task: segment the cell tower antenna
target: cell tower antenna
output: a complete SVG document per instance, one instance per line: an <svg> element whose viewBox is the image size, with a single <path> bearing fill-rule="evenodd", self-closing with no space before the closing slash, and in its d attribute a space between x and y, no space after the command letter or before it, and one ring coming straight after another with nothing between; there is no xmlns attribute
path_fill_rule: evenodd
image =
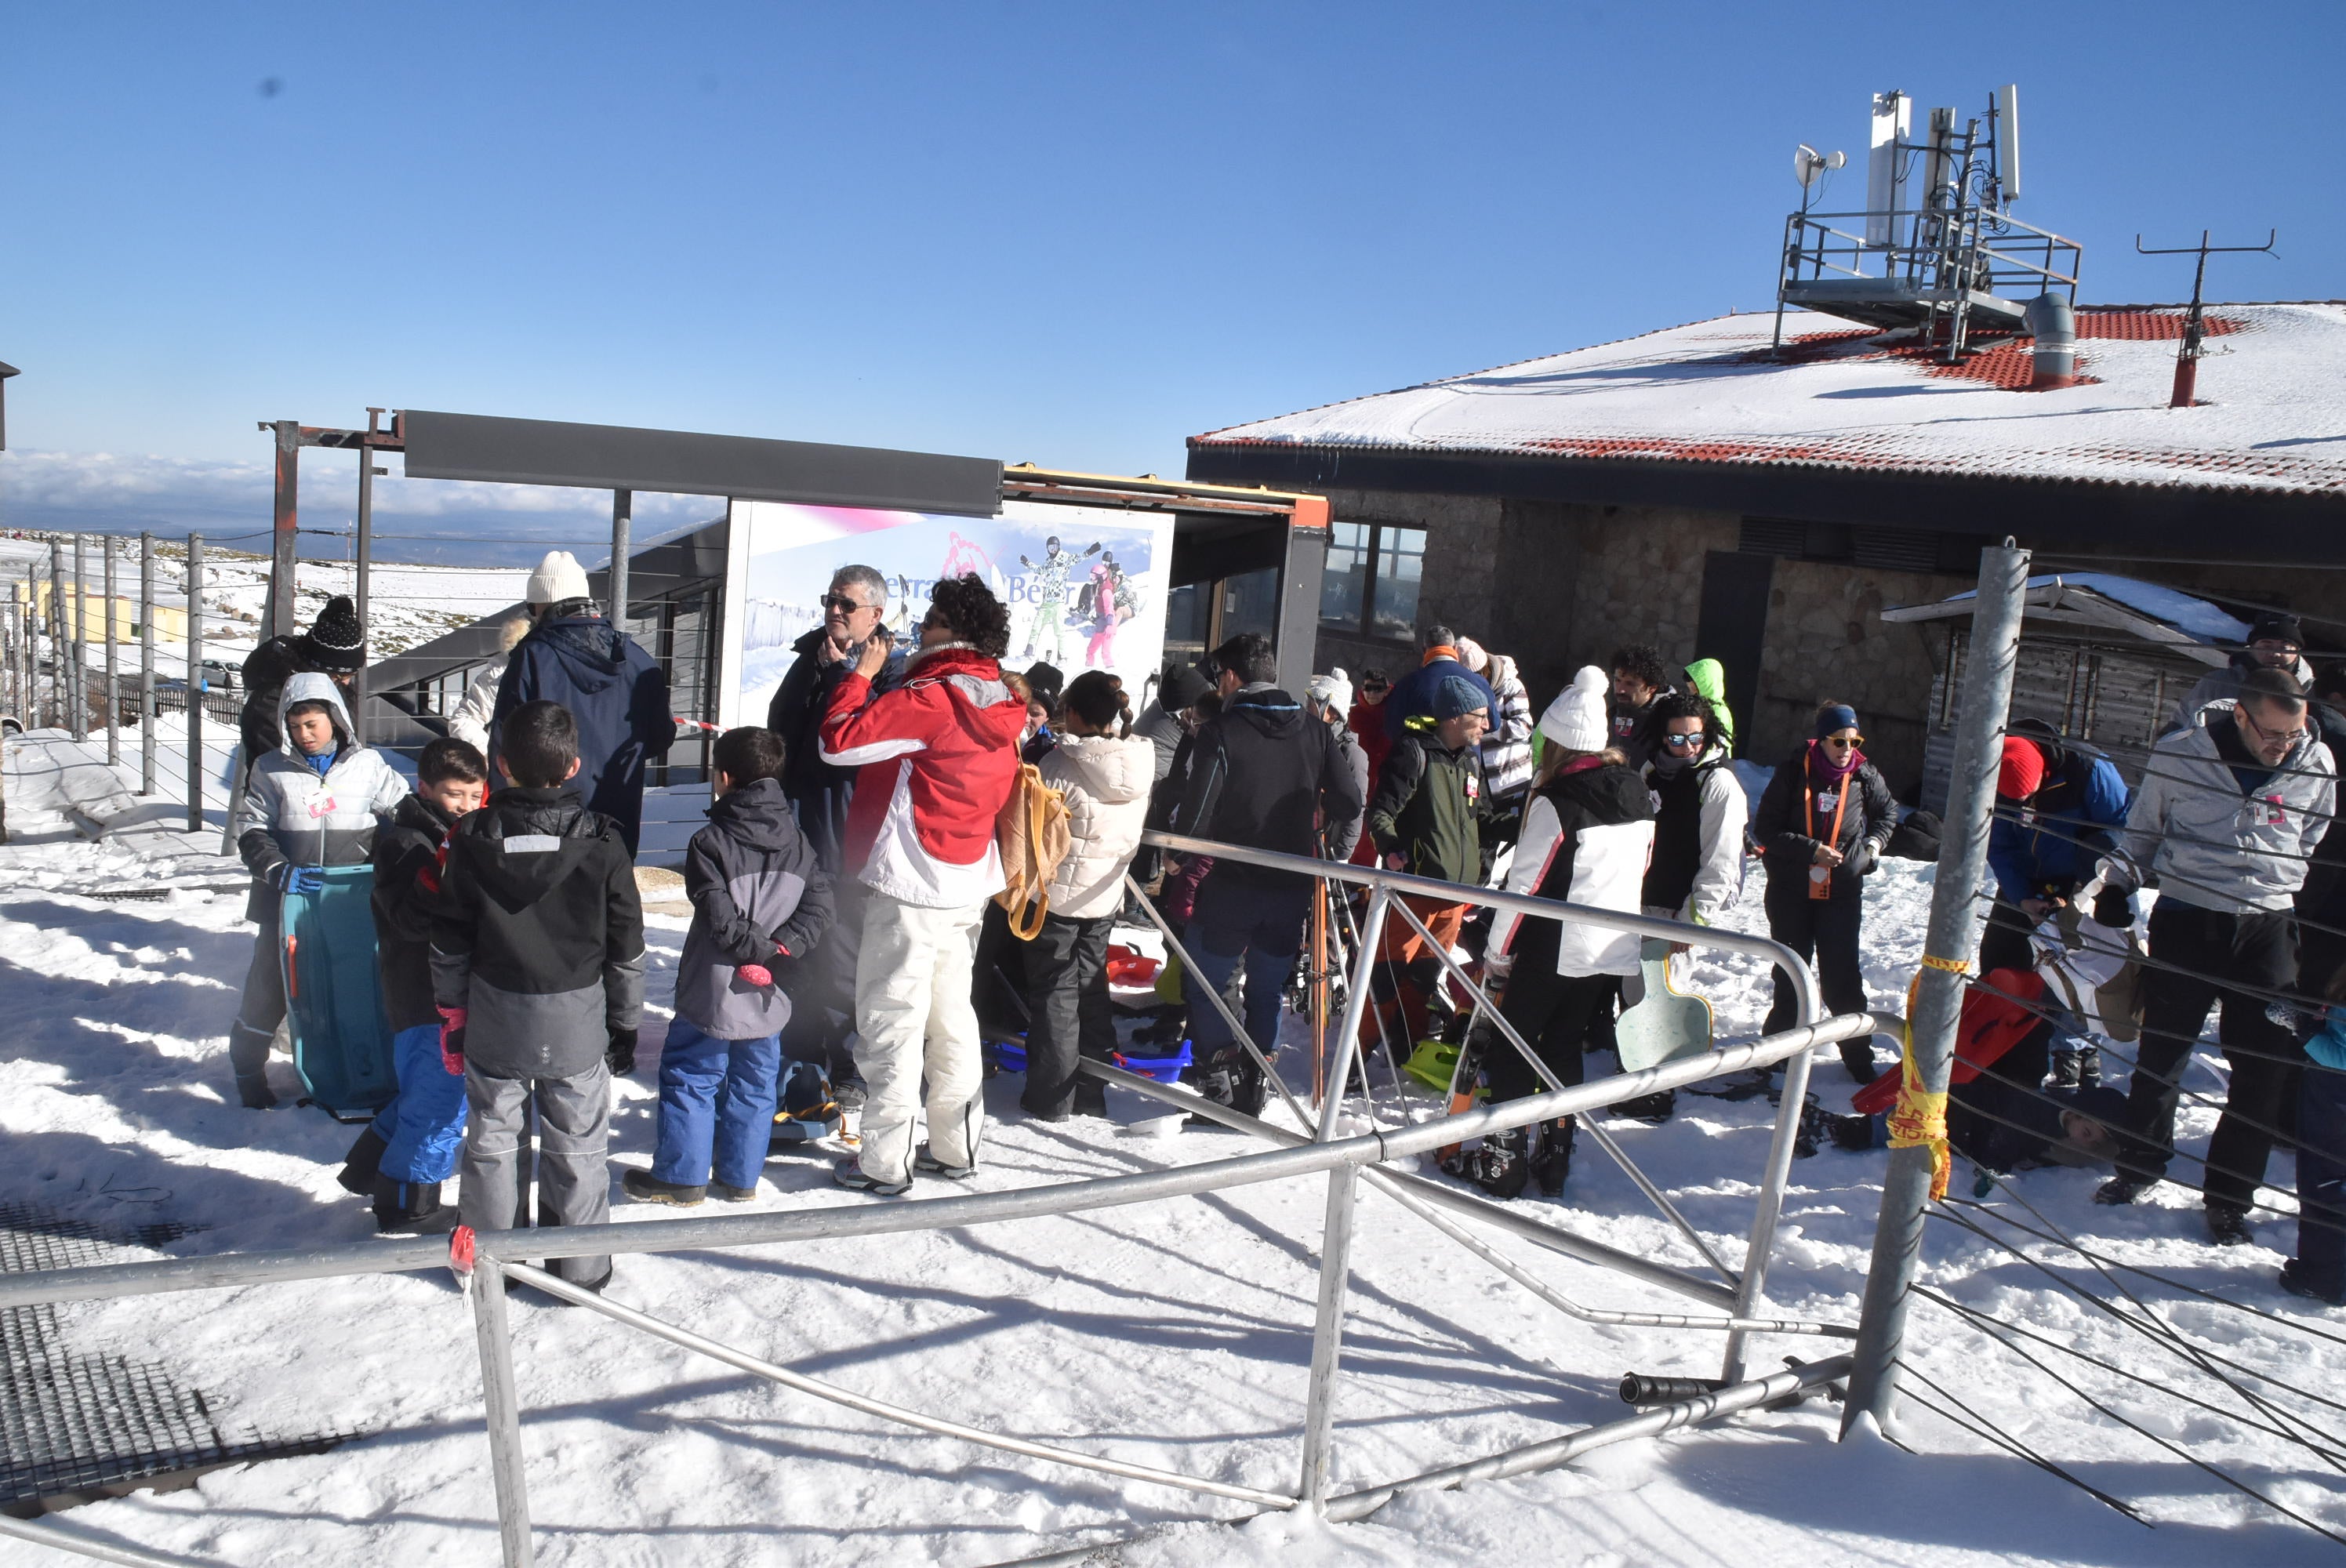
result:
<svg viewBox="0 0 2346 1568"><path fill-rule="evenodd" d="M2188 408L2196 402L2196 365L2205 353L2203 295L2207 257L2218 253L2263 253L2276 256L2277 229L2269 230L2269 239L2263 245L2215 247L2209 243L2209 231L2203 229L2202 240L2196 246L2173 248L2144 248L2138 233L2134 241L2139 254L2196 254L2198 258L2192 298L2185 319L2169 407Z"/></svg>

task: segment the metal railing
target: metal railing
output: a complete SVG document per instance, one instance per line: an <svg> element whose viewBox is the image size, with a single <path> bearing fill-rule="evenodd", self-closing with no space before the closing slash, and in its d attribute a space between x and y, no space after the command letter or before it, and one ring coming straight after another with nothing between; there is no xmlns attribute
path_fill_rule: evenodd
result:
<svg viewBox="0 0 2346 1568"><path fill-rule="evenodd" d="M1850 1359L1840 1355L1756 1380L1742 1377L1743 1345L1754 1332L1848 1339L1851 1328L1761 1316L1765 1277L1813 1047L1872 1031L1869 1016L1821 1019L1815 981L1790 949L1767 938L1390 872L1151 833L1158 847L1316 876L1369 890L1333 1070L1315 1123L1219 993L1201 986L1311 1136L1099 1064L1084 1064L1094 1074L1287 1146L1162 1170L947 1198L727 1217L537 1229L354 1244L0 1276L0 1308L456 1268L471 1296L505 1563L518 1568L535 1562L505 1298L508 1278L744 1371L882 1420L1035 1459L1280 1511L1303 1506L1332 1520L1361 1519L1402 1493L1545 1469L1598 1447L1772 1403L1847 1377ZM1298 1486L1292 1492L1180 1473L927 1415L822 1381L577 1288L539 1266L564 1257L719 1250L933 1230L1099 1210L1323 1174L1330 1177ZM1800 1023L1781 1033L1581 1084L1560 1088L1402 1126L1336 1135L1383 922L1395 909L1415 924L1402 896L1433 898L1765 957L1790 976ZM1715 1390L1500 1454L1331 1495L1329 1467L1357 1191L1362 1179L1562 1312L1586 1322L1725 1331L1728 1356ZM1729 1270L1696 1237L1724 1282L1617 1248L1387 1165L1463 1141L1779 1062L1787 1074L1749 1240L1740 1270ZM1709 1315L1618 1311L1579 1304L1488 1247L1459 1222L1471 1221L1702 1302ZM117 1562L166 1560L2 1520L0 1532ZM1694 1231L1640 1172L1634 1179L1685 1233ZM1513 1045L1532 1054L1519 1034L1501 1022ZM1606 1152L1634 1169L1608 1139ZM1190 962L1169 928L1167 942Z"/></svg>

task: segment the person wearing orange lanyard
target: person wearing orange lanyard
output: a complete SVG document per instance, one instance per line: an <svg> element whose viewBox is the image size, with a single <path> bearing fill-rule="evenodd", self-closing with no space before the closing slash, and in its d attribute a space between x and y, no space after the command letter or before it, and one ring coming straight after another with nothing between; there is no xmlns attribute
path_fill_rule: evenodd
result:
<svg viewBox="0 0 2346 1568"><path fill-rule="evenodd" d="M1752 830L1766 856L1767 884L1764 901L1770 935L1805 958L1814 955L1825 1009L1829 1015L1869 1011L1859 956L1862 911L1862 878L1872 871L1898 820L1893 798L1879 773L1864 757L1857 715L1848 705L1828 702L1817 710L1814 735L1772 776L1755 813ZM1794 1025L1797 1002L1788 980L1779 972L1764 1032L1773 1033ZM1854 1079L1865 1084L1876 1076L1871 1041L1862 1037L1841 1043L1841 1059Z"/></svg>

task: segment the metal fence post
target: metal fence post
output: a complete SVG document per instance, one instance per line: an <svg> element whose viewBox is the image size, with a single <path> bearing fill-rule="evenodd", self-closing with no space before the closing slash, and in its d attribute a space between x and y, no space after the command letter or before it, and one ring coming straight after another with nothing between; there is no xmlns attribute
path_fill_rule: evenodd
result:
<svg viewBox="0 0 2346 1568"><path fill-rule="evenodd" d="M103 658L106 704L107 761L111 768L120 762L118 709L118 663L117 628L117 555L113 535L100 535L103 556L102 579L106 605L104 616L105 648Z"/></svg>
<svg viewBox="0 0 2346 1568"><path fill-rule="evenodd" d="M520 1447L519 1410L512 1364L504 1268L494 1258L478 1257L470 1280L484 1390L485 1416L505 1568L529 1568L534 1561L523 1454Z"/></svg>
<svg viewBox="0 0 2346 1568"><path fill-rule="evenodd" d="M1358 1166L1345 1165L1331 1169L1323 1234L1321 1266L1302 1448L1301 1499L1315 1513L1325 1513L1329 1482L1336 1386L1349 1275L1349 1256L1360 1173ZM1330 1086L1331 1100L1341 1100L1341 1082Z"/></svg>
<svg viewBox="0 0 2346 1568"><path fill-rule="evenodd" d="M77 739L87 739L88 729L87 638L87 578L85 567L85 535L77 531L73 535L72 568L73 575L70 632L72 669L69 705L71 729Z"/></svg>
<svg viewBox="0 0 2346 1568"><path fill-rule="evenodd" d="M2030 557L2009 540L1984 550L1943 840L1918 990L1912 1013L1910 1054L1924 1094L1946 1094L1964 978L1977 939L1976 895L1984 878L2002 734L2007 722ZM1917 1145L1891 1151L1841 1430L1844 1437L1862 1411L1886 1426L1895 1408L1904 1324L1933 1176L1933 1150Z"/></svg>
<svg viewBox="0 0 2346 1568"><path fill-rule="evenodd" d="M189 832L201 832L204 827L203 808L205 769L202 745L202 703L199 687L202 664L202 535L191 534L188 536L186 564L187 596L187 658L185 685Z"/></svg>
<svg viewBox="0 0 2346 1568"><path fill-rule="evenodd" d="M1358 1049L1358 1039L1366 1008L1372 1004L1370 993L1375 956L1392 897L1382 885L1373 888L1362 924L1358 972L1352 977L1322 1103L1317 1137L1320 1142L1332 1139Z"/></svg>
<svg viewBox="0 0 2346 1568"><path fill-rule="evenodd" d="M157 727L158 715L155 696L155 626L154 535L145 531L140 536L140 632L141 641L138 711L141 732L141 771L140 796L153 795L156 789L158 759Z"/></svg>

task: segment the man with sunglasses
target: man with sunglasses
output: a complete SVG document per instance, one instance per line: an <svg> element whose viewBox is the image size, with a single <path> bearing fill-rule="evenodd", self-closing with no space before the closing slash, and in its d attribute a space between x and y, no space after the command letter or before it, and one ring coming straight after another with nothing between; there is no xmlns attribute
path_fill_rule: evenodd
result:
<svg viewBox="0 0 2346 1568"><path fill-rule="evenodd" d="M2143 1028L2128 1097L2130 1135L2116 1175L2096 1193L2096 1202L2125 1205L2164 1176L2172 1156L2178 1084L2211 1006L2219 1008L2218 1040L2231 1064L2225 1110L2209 1142L2203 1190L2208 1232L2221 1245L2252 1240L2245 1220L2269 1160L2274 1128L2294 1100L2301 1051L2292 1031L2266 1016L2275 994L2299 992L2293 901L2336 809L2335 771L2328 749L2310 729L2307 697L2298 680L2270 667L2246 674L2238 697L2208 704L2188 728L2163 738L2153 748L2116 853L2102 864L2106 887L2122 893L2156 877L2160 893L2149 919Z"/></svg>
<svg viewBox="0 0 2346 1568"><path fill-rule="evenodd" d="M1749 813L1745 792L1729 768L1726 748L1716 741L1716 717L1706 698L1688 691L1662 696L1648 716L1655 751L1643 774L1657 811L1651 857L1642 888L1641 901L1645 914L1701 924L1716 924L1741 898L1744 878L1744 831ZM1664 1091L1610 1107L1614 1113L1656 1123L1668 1119L1675 1108L1675 1092ZM1623 978L1624 1000L1632 1007L1643 999L1643 975ZM1674 943L1673 954L1687 950Z"/></svg>
<svg viewBox="0 0 2346 1568"><path fill-rule="evenodd" d="M823 621L793 643L794 660L770 702L766 725L785 743L782 793L838 894L839 916L824 941L800 964L792 965L789 987L792 1010L784 1042L790 1057L824 1066L842 1108L861 1110L864 1088L854 1064L854 980L862 927L860 884L844 874L843 834L859 769L830 765L821 758L821 728L834 691L868 646L876 644L888 650L870 685L874 699L902 684L904 658L884 622L887 581L876 568L861 564L840 566L820 601Z"/></svg>

